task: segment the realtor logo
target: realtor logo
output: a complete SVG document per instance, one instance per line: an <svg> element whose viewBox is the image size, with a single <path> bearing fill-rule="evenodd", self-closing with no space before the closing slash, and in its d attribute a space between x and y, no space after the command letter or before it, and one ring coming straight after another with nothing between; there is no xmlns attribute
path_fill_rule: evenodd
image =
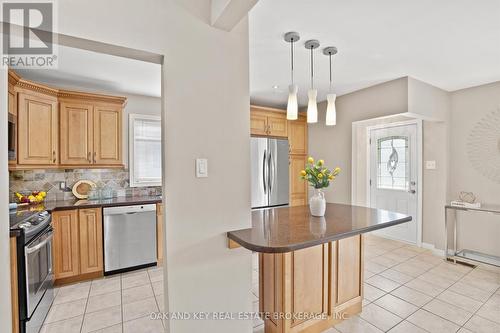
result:
<svg viewBox="0 0 500 333"><path fill-rule="evenodd" d="M50 1L41 1L39 2L4 2L2 5L2 14L5 30L3 41L3 54L2 65L11 67L24 68L54 68L57 57L54 53L54 4Z"/></svg>

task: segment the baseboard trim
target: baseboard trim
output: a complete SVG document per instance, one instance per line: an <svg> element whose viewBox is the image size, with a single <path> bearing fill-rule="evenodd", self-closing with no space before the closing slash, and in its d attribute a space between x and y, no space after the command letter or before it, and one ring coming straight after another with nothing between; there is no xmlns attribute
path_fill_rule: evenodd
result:
<svg viewBox="0 0 500 333"><path fill-rule="evenodd" d="M433 254L441 257L445 257L445 253L444 250L438 249L436 249L434 244L431 244L422 242L421 245L422 248L430 250Z"/></svg>

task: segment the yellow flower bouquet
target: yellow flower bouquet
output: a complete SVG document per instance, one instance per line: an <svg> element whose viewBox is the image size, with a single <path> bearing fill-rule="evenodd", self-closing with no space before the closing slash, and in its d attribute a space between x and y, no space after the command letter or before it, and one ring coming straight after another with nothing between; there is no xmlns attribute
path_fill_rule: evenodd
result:
<svg viewBox="0 0 500 333"><path fill-rule="evenodd" d="M316 163L313 157L309 157L307 163L306 168L301 171L300 175L302 179L308 181L310 185L316 189L320 189L328 187L331 181L335 180L336 177L342 170L338 167L332 170L329 169L324 166L324 160L320 159Z"/></svg>

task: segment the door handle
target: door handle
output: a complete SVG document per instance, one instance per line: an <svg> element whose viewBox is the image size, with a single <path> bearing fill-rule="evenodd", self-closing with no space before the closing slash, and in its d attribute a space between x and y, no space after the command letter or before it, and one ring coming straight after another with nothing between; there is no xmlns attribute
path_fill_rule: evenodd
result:
<svg viewBox="0 0 500 333"><path fill-rule="evenodd" d="M89 150L88 154L87 159L89 163L92 163L92 154Z"/></svg>
<svg viewBox="0 0 500 333"><path fill-rule="evenodd" d="M407 193L415 194L416 192L416 190L412 189L407 191L409 192Z"/></svg>
<svg viewBox="0 0 500 333"><path fill-rule="evenodd" d="M96 164L96 152L94 152L93 155L94 158L93 159L94 164Z"/></svg>
<svg viewBox="0 0 500 333"><path fill-rule="evenodd" d="M53 162L55 165L56 161L56 153L54 149L52 154L53 158Z"/></svg>
<svg viewBox="0 0 500 333"><path fill-rule="evenodd" d="M267 194L266 177L266 150L264 150L262 165L263 168L262 173L263 182L264 194Z"/></svg>

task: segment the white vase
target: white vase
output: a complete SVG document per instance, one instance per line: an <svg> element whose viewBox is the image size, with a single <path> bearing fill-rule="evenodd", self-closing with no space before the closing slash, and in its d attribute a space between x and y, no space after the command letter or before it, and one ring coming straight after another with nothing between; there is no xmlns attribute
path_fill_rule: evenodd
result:
<svg viewBox="0 0 500 333"><path fill-rule="evenodd" d="M312 216L322 217L325 215L326 207L326 201L322 189L315 189L314 195L310 198L309 202L310 210Z"/></svg>

